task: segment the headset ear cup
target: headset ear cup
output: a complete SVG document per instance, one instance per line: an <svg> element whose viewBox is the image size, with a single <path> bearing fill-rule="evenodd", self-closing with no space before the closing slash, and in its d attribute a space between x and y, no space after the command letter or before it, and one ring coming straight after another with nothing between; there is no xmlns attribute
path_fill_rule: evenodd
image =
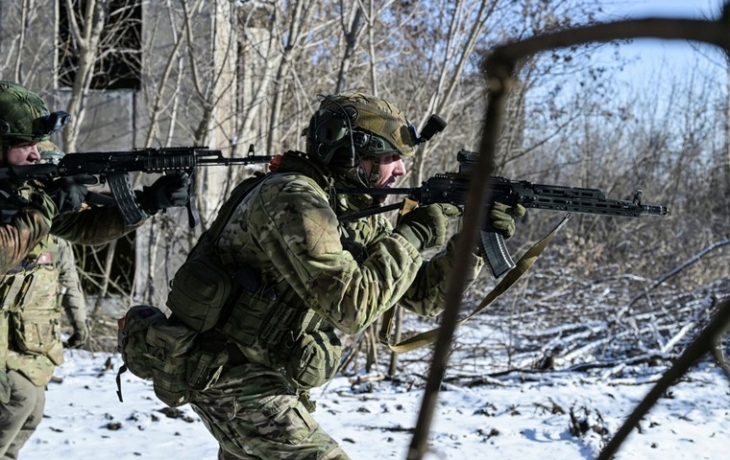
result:
<svg viewBox="0 0 730 460"><path fill-rule="evenodd" d="M307 151L309 156L314 160L318 159L314 157L318 149L318 144L316 133L316 126L319 112L316 112L310 119L309 127L308 128L306 142L307 140Z"/></svg>
<svg viewBox="0 0 730 460"><path fill-rule="evenodd" d="M323 109L317 111L310 120L308 140L309 145L308 152L309 156L314 160L327 165L331 160L337 148L347 141L348 131L348 124L346 119L340 114L335 113L329 110Z"/></svg>

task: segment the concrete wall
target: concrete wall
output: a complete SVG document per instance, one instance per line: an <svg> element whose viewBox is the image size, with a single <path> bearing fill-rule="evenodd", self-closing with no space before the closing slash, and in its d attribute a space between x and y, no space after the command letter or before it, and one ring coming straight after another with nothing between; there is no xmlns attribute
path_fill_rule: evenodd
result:
<svg viewBox="0 0 730 460"><path fill-rule="evenodd" d="M278 49L268 36L271 17L268 7L252 3L244 8L229 0L209 0L187 14L193 17L191 31L186 31L183 22L186 13L179 2L173 2L173 11L168 10L167 2L144 1L142 13L142 64L141 87L137 90L90 91L83 103L86 114L80 126L75 152L119 151L145 147L205 145L222 151L226 157L232 154L232 140L237 139L241 145L236 155L245 155L249 143L256 142L257 154L264 154L263 137L268 129L270 85L279 61ZM16 81L24 84L44 97L50 110L68 110L72 89L60 87L56 79L59 2L55 0L0 0L0 78ZM157 216L136 232L134 263L135 300L162 306L166 297L168 281L184 258L200 229L189 231L185 213L174 210ZM242 168L211 167L198 169L198 207L204 222L211 222L222 200L236 183ZM157 178L151 174L142 174L132 179L138 186L151 183ZM238 38L240 25L245 22L245 38ZM60 135L52 139L63 147Z"/></svg>

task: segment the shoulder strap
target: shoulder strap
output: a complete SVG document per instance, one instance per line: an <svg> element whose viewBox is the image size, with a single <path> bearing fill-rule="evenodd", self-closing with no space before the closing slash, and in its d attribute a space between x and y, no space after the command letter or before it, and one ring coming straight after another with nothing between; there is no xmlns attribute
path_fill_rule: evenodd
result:
<svg viewBox="0 0 730 460"><path fill-rule="evenodd" d="M240 203L250 191L251 191L269 175L267 173L255 176L249 177L237 185L232 191L230 196L222 206L212 224L200 237L196 244L189 253L187 259L190 260L196 253L198 248L205 242L212 243L218 239L225 226Z"/></svg>
<svg viewBox="0 0 730 460"><path fill-rule="evenodd" d="M234 188L228 200L224 203L207 232L212 240L216 240L223 230L223 229L230 219L233 213L245 197L269 175L265 174L248 178L243 181Z"/></svg>

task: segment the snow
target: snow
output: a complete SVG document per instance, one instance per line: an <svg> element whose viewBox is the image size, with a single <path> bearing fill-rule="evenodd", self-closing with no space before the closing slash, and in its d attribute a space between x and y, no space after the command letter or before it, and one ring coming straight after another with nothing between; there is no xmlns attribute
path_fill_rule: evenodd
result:
<svg viewBox="0 0 730 460"><path fill-rule="evenodd" d="M431 426L428 459L593 459L659 377L663 367L643 373L640 368L632 372L612 372L609 378L599 372L512 372L498 378L475 379L471 385L444 384ZM189 406L182 406L180 416L172 418L161 412L167 407L156 399L150 383L125 372L121 378L124 403L117 399L115 378L122 359L116 354L66 350L67 362L56 370L57 381L49 384L44 421L21 452L21 459L188 459L215 460L217 444ZM350 378L341 376L312 394L317 401L316 419L344 448L353 460L389 458L405 459L422 401L423 378L411 376L398 380L385 380L374 374ZM662 397L618 452L617 459L725 459L730 445L730 382L712 362L706 361L695 368ZM586 433L571 433L571 426Z"/></svg>

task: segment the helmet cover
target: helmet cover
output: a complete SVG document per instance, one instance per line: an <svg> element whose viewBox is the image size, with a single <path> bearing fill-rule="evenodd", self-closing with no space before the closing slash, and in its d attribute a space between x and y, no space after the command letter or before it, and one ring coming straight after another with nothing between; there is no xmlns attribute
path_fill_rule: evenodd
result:
<svg viewBox="0 0 730 460"><path fill-rule="evenodd" d="M349 116L355 133L354 137L356 149L361 156L368 157L395 154L406 157L414 156L416 141L413 128L401 111L385 100L362 93L352 93L325 97L320 106L320 110L324 109L340 113L343 107Z"/></svg>
<svg viewBox="0 0 730 460"><path fill-rule="evenodd" d="M38 95L22 85L7 81L0 81L0 139L11 145L29 142L37 142L48 140L51 134L63 128L70 120L70 116L65 112L61 111L50 113L45 103Z"/></svg>

